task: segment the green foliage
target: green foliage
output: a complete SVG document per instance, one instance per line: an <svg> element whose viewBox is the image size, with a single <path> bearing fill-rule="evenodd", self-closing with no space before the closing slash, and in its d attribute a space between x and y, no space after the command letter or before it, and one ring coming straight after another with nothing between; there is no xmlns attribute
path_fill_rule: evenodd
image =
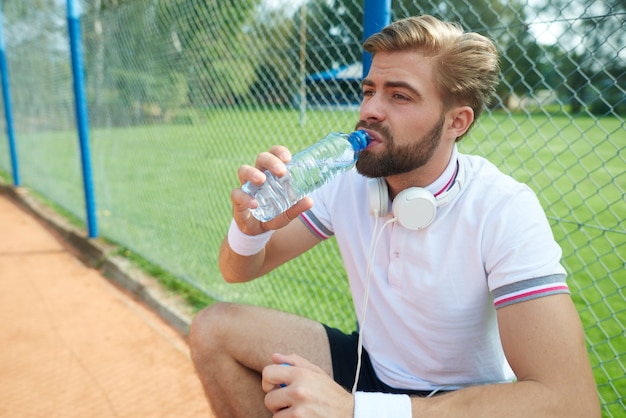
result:
<svg viewBox="0 0 626 418"><path fill-rule="evenodd" d="M120 246L114 253L128 259L134 265L152 277L156 278L163 287L176 295L182 297L191 308L196 312L209 305L216 302L196 287L182 280L178 277L170 273L161 267L150 262L127 248Z"/></svg>
<svg viewBox="0 0 626 418"><path fill-rule="evenodd" d="M250 86L255 80L256 61L249 54L242 41L245 37L246 27L258 2L253 0L231 0L226 2L220 1L177 0L160 2L157 10L160 32L166 34L163 41L174 46L189 84L190 100L193 105L200 106L211 104L233 104L237 98L247 92Z"/></svg>
<svg viewBox="0 0 626 418"><path fill-rule="evenodd" d="M12 176L8 173L0 169L0 181L1 181L6 184L8 184L12 183Z"/></svg>
<svg viewBox="0 0 626 418"><path fill-rule="evenodd" d="M227 285L222 281L217 265L217 252L230 218L229 193L237 184L236 169L238 165L252 162L256 154L280 140L295 151L325 134L330 120L339 128L349 128L358 115L323 111L309 112L307 128L299 127L297 111L220 108L197 114L194 125L166 125L94 130L92 147L98 170L95 177L101 234L113 241L127 243L120 252L170 286L181 286L197 310L214 299L257 304L300 314L349 331L355 327L354 315L342 265L335 243L331 240L256 281L241 285ZM572 117L561 114L510 115L504 112L490 112L481 119L471 134L460 143L460 151L485 155L503 170L537 191L564 254L563 262L569 273L569 284L585 328L595 375L606 410L617 411L620 405L615 398L615 388L624 386L622 362L614 359L622 338L620 324L624 324L623 288L619 280L626 257L622 214L626 208L623 198L626 182L620 145L625 122L617 118ZM61 157L74 154L75 139L72 135L43 132L36 135L21 136L23 156L39 163L24 166L26 179L38 179L35 183L48 194L76 177L70 164ZM73 196L63 198L74 210L82 211L80 187L68 187ZM194 283L205 296L187 288L183 283ZM47 183L32 172L43 168Z"/></svg>
<svg viewBox="0 0 626 418"><path fill-rule="evenodd" d="M498 91L503 103L506 96L512 92L520 94L530 92L533 86L537 86L542 78L540 71L534 66L543 53L534 40L527 31L526 16L526 3L520 0L503 2L499 0L460 1L460 0L438 3L423 0L421 1L402 1L394 2L394 16L401 17L423 14L431 14L448 21L459 22L465 29L477 32L494 40L501 54L501 64L503 80L503 84Z"/></svg>
<svg viewBox="0 0 626 418"><path fill-rule="evenodd" d="M297 110L290 109L308 74L361 60L361 2L353 0L311 0L303 7L271 8L257 0L96 0L84 2L83 30L97 214L101 235L124 245L123 252L168 284L191 283L213 299L258 304L299 313L348 331L354 329L354 316L340 258L333 239L249 285L225 285L217 267L217 251L230 219L229 192L238 185L236 166L253 163L256 153L280 142L296 151L332 130L350 130L359 114L345 110L306 112L306 127ZM623 225L625 178L623 149L625 80L623 15L625 0L593 2L588 6L563 0L552 0L546 4L521 0L447 1L393 0L393 19L424 12L462 23L467 28L492 37L502 54L503 78L498 91L499 109L488 112L460 146L462 151L481 154L537 191L563 250L573 296L584 323L604 408L617 416L624 410L618 395L624 392L622 336L624 320L622 275L626 256ZM22 181L82 226L84 211L79 150L73 114L73 100L62 2L50 0L4 0L5 26ZM566 29L555 45L544 45L534 38L533 26L554 17L553 23ZM509 96L537 98L539 90L554 93L552 104L534 102L513 110L504 110ZM6 141L0 141L0 167L8 172ZM197 306L211 302L197 295L190 298Z"/></svg>

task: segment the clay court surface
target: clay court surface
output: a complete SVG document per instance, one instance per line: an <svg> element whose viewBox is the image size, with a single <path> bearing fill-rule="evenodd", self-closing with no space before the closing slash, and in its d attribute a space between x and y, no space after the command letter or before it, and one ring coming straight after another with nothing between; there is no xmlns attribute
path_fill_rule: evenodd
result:
<svg viewBox="0 0 626 418"><path fill-rule="evenodd" d="M189 358L186 340L158 316L112 284L97 271L84 265L38 220L0 192L0 417L212 417Z"/></svg>

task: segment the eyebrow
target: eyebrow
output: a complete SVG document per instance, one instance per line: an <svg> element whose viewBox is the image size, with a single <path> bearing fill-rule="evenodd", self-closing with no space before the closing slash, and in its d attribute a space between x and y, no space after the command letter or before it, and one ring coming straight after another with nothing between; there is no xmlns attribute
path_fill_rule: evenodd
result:
<svg viewBox="0 0 626 418"><path fill-rule="evenodd" d="M402 81L387 81L383 84L383 88L401 88L405 89L409 91L413 94L419 97L422 97L422 94L414 87L410 84L406 82ZM375 87L375 83L371 80L367 78L362 79L362 86L368 86Z"/></svg>

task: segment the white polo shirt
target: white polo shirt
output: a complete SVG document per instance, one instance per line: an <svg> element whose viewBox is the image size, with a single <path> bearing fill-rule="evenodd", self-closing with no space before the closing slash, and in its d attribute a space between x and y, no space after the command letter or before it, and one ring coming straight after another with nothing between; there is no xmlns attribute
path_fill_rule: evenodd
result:
<svg viewBox="0 0 626 418"><path fill-rule="evenodd" d="M446 171L428 189L435 193L450 180L458 155L459 170L464 170L464 181L459 192L446 207L439 208L434 222L423 230L411 231L394 222L386 226L376 247L373 259L368 258L370 244L388 218L377 220L369 214L366 179L353 170L339 177L313 194L314 207L299 218L321 239L335 236L344 262L357 315L360 325L368 262L373 262L368 306L363 334L364 346L369 353L378 378L392 387L417 390L451 389L470 385L509 381L514 378L504 356L496 321L496 309L513 303L557 293L568 293L564 268L560 265L561 250L554 239L549 224L536 196L528 187L503 174L493 165L481 157L455 153Z"/></svg>

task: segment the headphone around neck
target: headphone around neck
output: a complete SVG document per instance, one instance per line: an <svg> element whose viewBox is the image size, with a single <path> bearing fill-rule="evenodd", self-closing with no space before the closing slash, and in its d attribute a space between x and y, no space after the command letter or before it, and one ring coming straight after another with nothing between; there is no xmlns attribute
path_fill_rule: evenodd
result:
<svg viewBox="0 0 626 418"><path fill-rule="evenodd" d="M460 191L464 180L464 170L459 165L457 174L451 187L437 196L425 188L411 187L400 192L394 199L392 203L392 212L395 220L404 227L410 230L424 229L432 223L436 216L437 208L443 207L449 204ZM368 190L370 214L374 216L384 217L388 215L389 198L387 182L384 178L368 179Z"/></svg>

